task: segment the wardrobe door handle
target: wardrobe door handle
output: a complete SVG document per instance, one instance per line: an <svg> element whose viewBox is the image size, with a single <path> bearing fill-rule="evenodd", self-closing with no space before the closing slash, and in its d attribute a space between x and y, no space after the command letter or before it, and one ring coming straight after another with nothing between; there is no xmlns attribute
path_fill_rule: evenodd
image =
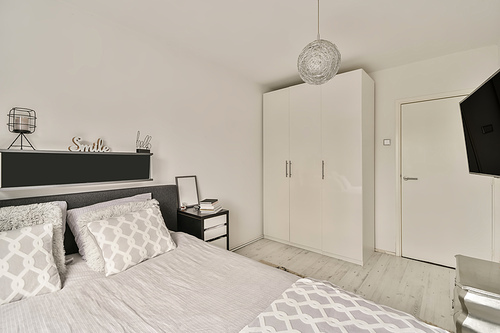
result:
<svg viewBox="0 0 500 333"><path fill-rule="evenodd" d="M291 179L292 175L292 161L289 161L289 176Z"/></svg>
<svg viewBox="0 0 500 333"><path fill-rule="evenodd" d="M288 161L286 161L285 173L285 177L288 178Z"/></svg>
<svg viewBox="0 0 500 333"><path fill-rule="evenodd" d="M325 163L323 159L322 164L322 178L324 181L324 169Z"/></svg>

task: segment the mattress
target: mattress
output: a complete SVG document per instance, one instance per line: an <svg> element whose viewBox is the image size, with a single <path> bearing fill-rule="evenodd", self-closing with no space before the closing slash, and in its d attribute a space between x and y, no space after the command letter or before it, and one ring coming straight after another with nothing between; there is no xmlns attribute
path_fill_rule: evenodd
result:
<svg viewBox="0 0 500 333"><path fill-rule="evenodd" d="M116 275L105 277L103 273L92 272L78 255L70 255L73 261L69 266L61 291L34 297L0 306L0 332L219 332L238 332L243 328L295 281L298 277L233 253L213 246L184 233L172 233L173 239L178 245L177 249L148 260Z"/></svg>

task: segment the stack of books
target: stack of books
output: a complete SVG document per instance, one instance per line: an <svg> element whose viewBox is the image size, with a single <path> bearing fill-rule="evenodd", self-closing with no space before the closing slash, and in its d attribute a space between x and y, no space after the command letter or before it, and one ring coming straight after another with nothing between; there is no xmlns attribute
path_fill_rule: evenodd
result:
<svg viewBox="0 0 500 333"><path fill-rule="evenodd" d="M201 201L200 202L200 211L203 213L215 213L221 210L222 208L221 204L219 203L218 199L205 199Z"/></svg>

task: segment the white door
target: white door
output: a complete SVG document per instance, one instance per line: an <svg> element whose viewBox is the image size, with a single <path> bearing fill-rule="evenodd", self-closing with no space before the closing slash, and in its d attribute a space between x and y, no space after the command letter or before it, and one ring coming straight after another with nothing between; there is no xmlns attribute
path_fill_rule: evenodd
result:
<svg viewBox="0 0 500 333"><path fill-rule="evenodd" d="M264 179L263 183L264 207L264 235L273 239L289 242L289 178L288 174L289 148L289 89L283 89L277 91L264 94L263 131L263 139L264 143L263 148L263 175Z"/></svg>
<svg viewBox="0 0 500 333"><path fill-rule="evenodd" d="M402 179L402 256L453 267L455 266L454 255L459 254L490 260L492 255L492 178L469 174L468 170L459 105L464 96L459 96L402 105L401 112L402 150Z"/></svg>
<svg viewBox="0 0 500 333"><path fill-rule="evenodd" d="M322 169L321 158L321 87L302 84L290 88L290 159L292 163L290 170L291 174L290 179L290 242L312 249L321 250L321 173Z"/></svg>

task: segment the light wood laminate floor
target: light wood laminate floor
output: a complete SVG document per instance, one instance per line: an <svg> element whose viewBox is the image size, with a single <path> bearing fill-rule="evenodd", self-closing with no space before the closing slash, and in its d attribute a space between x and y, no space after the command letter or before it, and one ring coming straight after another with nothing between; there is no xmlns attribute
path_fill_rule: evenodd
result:
<svg viewBox="0 0 500 333"><path fill-rule="evenodd" d="M448 268L386 254L375 252L364 266L361 266L270 240L263 239L245 246L235 252L258 261L263 260L309 277L328 281L349 291L354 292L370 300L407 312L424 321L453 332L454 328L451 303L453 293L455 270Z"/></svg>

